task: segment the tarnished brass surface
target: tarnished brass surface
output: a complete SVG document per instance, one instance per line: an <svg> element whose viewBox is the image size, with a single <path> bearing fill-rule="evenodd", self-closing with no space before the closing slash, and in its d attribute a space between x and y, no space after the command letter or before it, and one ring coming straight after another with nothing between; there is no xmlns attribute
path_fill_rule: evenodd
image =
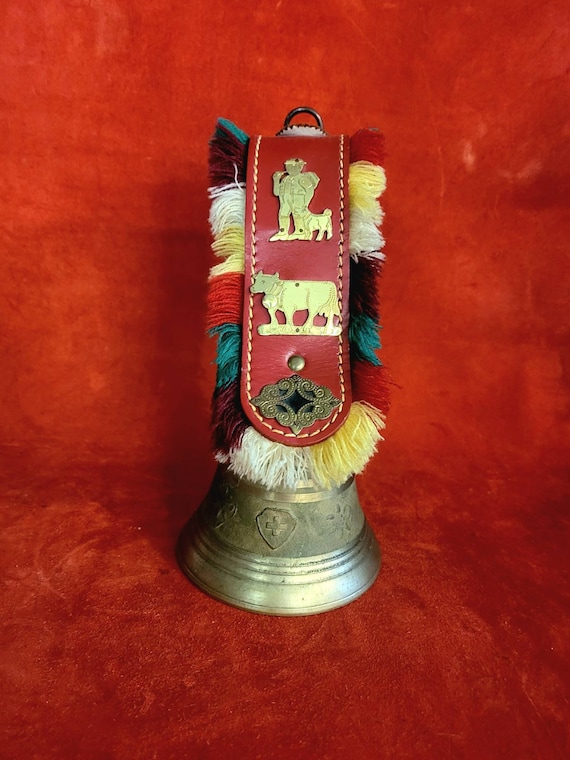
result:
<svg viewBox="0 0 570 760"><path fill-rule="evenodd" d="M319 613L345 605L363 594L374 582L380 567L380 549L361 509L353 479L338 488L319 492L308 483L293 491L272 492L236 477L220 466L206 498L181 533L177 549L178 560L184 573L208 594L231 605L266 614L283 615L305 615Z"/></svg>

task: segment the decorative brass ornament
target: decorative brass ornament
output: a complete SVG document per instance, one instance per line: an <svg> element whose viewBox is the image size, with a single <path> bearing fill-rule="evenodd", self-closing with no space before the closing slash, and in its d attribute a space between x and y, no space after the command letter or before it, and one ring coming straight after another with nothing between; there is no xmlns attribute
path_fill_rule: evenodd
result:
<svg viewBox="0 0 570 760"><path fill-rule="evenodd" d="M285 171L276 171L273 175L273 194L279 198L279 210L278 215L279 231L270 238L270 242L281 240L311 240L315 231L317 241L323 240L324 236L329 240L332 236L332 209L325 209L322 213L314 214L308 208L320 179L315 172L303 172L306 162L300 158L291 158L284 162ZM290 232L291 218L293 222L293 231Z"/></svg>
<svg viewBox="0 0 570 760"><path fill-rule="evenodd" d="M339 304L336 285L331 281L281 280L278 272L273 274L266 274L261 271L255 274L250 289L251 294L263 293L262 304L268 311L271 323L258 326L258 334L263 335L292 335L337 336L341 333ZM295 312L306 310L309 313L303 325L295 325L293 319ZM315 325L314 320L317 315L323 316L327 322L323 326ZM285 324L280 323L275 315L278 310L285 315ZM333 322L336 316L338 323Z"/></svg>
<svg viewBox="0 0 570 760"><path fill-rule="evenodd" d="M339 406L341 401L333 395L329 388L317 384L311 380L302 378L298 375L294 375L288 378L284 378L274 384L269 384L263 387L259 396L250 400L258 408L261 415L266 418L275 418L282 426L289 427L296 436L303 428L312 426L317 420L327 419L332 413L335 407Z"/></svg>

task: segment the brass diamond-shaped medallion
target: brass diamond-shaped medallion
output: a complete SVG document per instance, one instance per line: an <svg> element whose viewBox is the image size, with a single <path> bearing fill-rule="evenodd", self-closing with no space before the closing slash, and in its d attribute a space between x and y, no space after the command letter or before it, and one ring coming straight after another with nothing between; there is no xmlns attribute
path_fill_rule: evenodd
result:
<svg viewBox="0 0 570 760"><path fill-rule="evenodd" d="M334 396L329 388L317 384L311 380L302 378L298 375L294 375L288 378L283 378L276 383L264 386L259 395L251 400L263 417L276 419L283 427L289 427L296 436L303 429L311 426L318 420L327 419L332 413L335 408L341 404L341 400Z"/></svg>

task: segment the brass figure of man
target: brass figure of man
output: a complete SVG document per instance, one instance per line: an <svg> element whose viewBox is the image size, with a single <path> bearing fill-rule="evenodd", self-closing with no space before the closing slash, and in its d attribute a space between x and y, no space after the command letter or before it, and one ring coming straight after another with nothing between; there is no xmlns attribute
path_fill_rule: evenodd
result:
<svg viewBox="0 0 570 760"><path fill-rule="evenodd" d="M331 212L327 209L321 214L313 214L308 208L320 179L315 172L303 172L306 162L300 158L294 158L285 161L285 171L276 171L273 175L273 194L279 198L279 231L271 237L269 241L286 240L310 240L315 230L317 231L317 240L321 240L325 233L329 239L332 233L331 220ZM293 231L289 232L290 228L291 216L293 221Z"/></svg>

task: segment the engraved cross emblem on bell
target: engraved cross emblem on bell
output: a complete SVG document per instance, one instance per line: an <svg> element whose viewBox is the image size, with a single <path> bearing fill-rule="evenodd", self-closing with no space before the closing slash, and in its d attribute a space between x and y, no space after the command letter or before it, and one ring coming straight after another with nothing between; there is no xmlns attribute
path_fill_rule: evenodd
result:
<svg viewBox="0 0 570 760"><path fill-rule="evenodd" d="M276 549L283 545L289 538L293 532L296 526L296 521L288 511L271 508L266 508L257 516L256 520L259 532L264 540L272 549Z"/></svg>

